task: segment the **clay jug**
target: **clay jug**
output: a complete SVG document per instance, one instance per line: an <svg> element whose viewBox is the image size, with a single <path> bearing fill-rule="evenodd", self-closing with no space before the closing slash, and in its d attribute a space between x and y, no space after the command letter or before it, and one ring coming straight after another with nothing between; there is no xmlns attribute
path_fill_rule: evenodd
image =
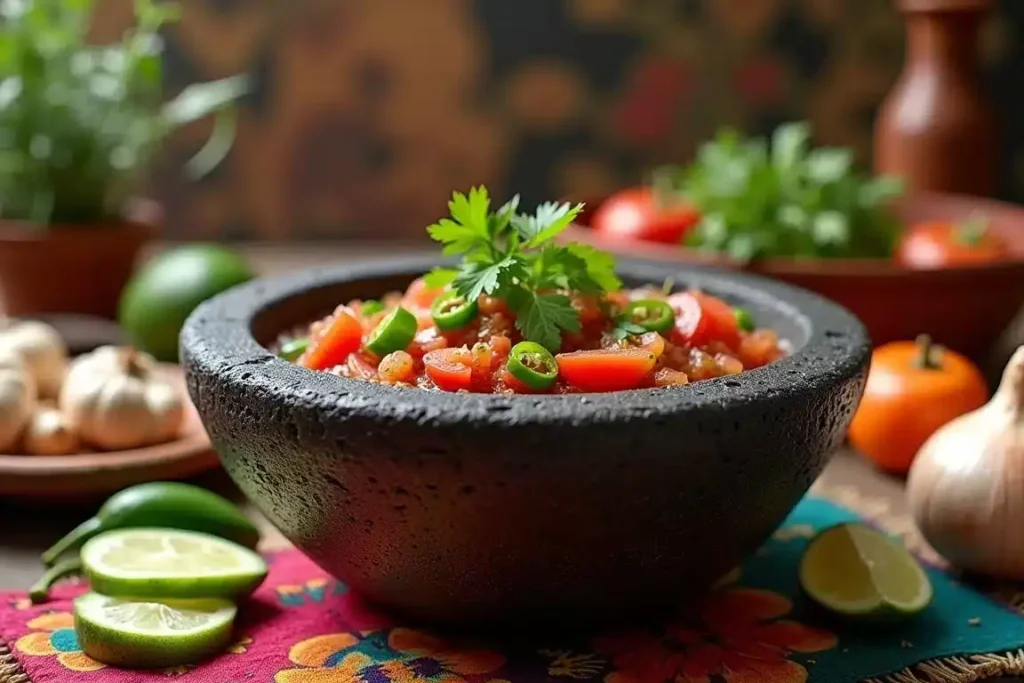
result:
<svg viewBox="0 0 1024 683"><path fill-rule="evenodd" d="M980 84L978 71L979 31L992 0L898 0L898 7L906 19L907 49L905 65L897 83L882 106L875 133L875 171L904 177L908 189L951 192L988 196L996 190L998 132L995 113Z"/></svg>

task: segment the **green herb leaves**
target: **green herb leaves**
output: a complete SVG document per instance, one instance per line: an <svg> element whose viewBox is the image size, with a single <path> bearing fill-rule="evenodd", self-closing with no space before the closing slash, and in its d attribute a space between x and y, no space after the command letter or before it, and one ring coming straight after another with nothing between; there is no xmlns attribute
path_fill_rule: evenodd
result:
<svg viewBox="0 0 1024 683"><path fill-rule="evenodd" d="M770 140L744 139L732 131L724 131L700 149L695 163L677 176L677 190L702 211L702 220L686 240L689 245L706 251L723 252L740 261L773 256L857 258L891 256L897 235L898 223L888 204L902 192L899 182L889 178L870 178L856 174L851 151L838 148L811 148L809 127L802 122L780 126Z"/></svg>
<svg viewBox="0 0 1024 683"><path fill-rule="evenodd" d="M526 339L538 343L555 353L559 349L563 332L580 331L580 316L564 292L596 294L617 289L621 284L614 272L614 257L591 247L577 244L557 245L552 241L577 218L584 205L544 203L532 214L520 213L518 196L492 213L490 198L485 187L472 188L468 194L454 193L449 205L450 216L427 228L432 238L444 245L444 254L463 256L458 269L438 269L427 275L427 284L433 288L451 284L460 295L472 300L484 294L502 298L517 315L516 325Z"/></svg>

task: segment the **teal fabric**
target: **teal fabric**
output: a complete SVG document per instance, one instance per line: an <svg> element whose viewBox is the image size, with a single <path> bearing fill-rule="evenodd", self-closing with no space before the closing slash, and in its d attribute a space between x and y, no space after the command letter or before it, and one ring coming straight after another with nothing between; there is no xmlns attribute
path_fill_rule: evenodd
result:
<svg viewBox="0 0 1024 683"><path fill-rule="evenodd" d="M838 637L838 645L833 649L806 655L792 654L791 659L803 663L809 672L809 680L825 683L851 683L871 678L880 678L921 662L961 655L1014 651L1024 645L1024 617L939 571L929 570L935 593L932 605L912 621L882 626L848 626L825 618L801 597L797 579L798 560L809 539L807 532L816 532L835 524L858 519L855 514L824 500L807 498L797 507L771 541L744 565L739 582L741 586L769 589L787 596L794 602L793 618L803 623L828 629Z"/></svg>

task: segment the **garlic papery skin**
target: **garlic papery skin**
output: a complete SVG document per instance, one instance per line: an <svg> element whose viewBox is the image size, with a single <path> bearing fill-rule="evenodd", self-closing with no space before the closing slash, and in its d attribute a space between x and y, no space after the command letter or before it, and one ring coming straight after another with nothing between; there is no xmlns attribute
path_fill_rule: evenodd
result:
<svg viewBox="0 0 1024 683"><path fill-rule="evenodd" d="M31 455L65 455L77 453L81 450L81 444L77 435L68 423L65 415L55 407L44 406L37 409L25 430L22 443L24 451Z"/></svg>
<svg viewBox="0 0 1024 683"><path fill-rule="evenodd" d="M21 357L34 379L39 397L44 398L55 398L59 393L68 365L68 353L66 345L58 332L51 326L41 322L28 320L24 321L5 318L0 318L0 352L14 353Z"/></svg>
<svg viewBox="0 0 1024 683"><path fill-rule="evenodd" d="M17 443L26 425L30 419L37 399L37 389L34 379L20 356L9 350L0 350L0 453L10 453L16 450Z"/></svg>
<svg viewBox="0 0 1024 683"><path fill-rule="evenodd" d="M949 423L933 434L918 453L908 478L909 508L923 536L934 549L955 566L973 572L1006 579L1024 580L1024 349L1023 345L1014 354L1006 368L998 391L986 405Z"/></svg>
<svg viewBox="0 0 1024 683"><path fill-rule="evenodd" d="M103 450L121 450L157 444L177 438L184 419L184 400L179 390L158 372L158 366L152 357L130 348L103 347L75 360L68 372L60 397L60 408L67 417L72 428L84 442Z"/></svg>

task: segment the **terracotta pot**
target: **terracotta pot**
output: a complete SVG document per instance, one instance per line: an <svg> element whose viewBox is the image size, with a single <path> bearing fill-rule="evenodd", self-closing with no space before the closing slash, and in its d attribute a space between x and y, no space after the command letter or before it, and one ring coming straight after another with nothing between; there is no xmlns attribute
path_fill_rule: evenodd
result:
<svg viewBox="0 0 1024 683"><path fill-rule="evenodd" d="M864 322L875 344L912 338L926 332L946 345L979 359L990 350L1024 304L1024 207L972 197L933 193L914 193L901 202L897 210L906 224L935 220L963 221L981 214L990 221L990 228L1004 236L1013 251L1014 259L988 265L929 270L911 270L889 259L769 259L742 265L724 255L710 254L643 241L611 243L587 228L589 215L601 202L588 202L588 214L563 234L565 239L590 243L615 253L683 264L699 263L744 270L772 277L817 292L847 307Z"/></svg>
<svg viewBox="0 0 1024 683"><path fill-rule="evenodd" d="M140 250L156 233L156 222L136 218L101 226L53 226L42 230L17 222L0 222L0 295L7 315L23 317L51 313L78 313L113 319L116 314L120 294L131 275Z"/></svg>

